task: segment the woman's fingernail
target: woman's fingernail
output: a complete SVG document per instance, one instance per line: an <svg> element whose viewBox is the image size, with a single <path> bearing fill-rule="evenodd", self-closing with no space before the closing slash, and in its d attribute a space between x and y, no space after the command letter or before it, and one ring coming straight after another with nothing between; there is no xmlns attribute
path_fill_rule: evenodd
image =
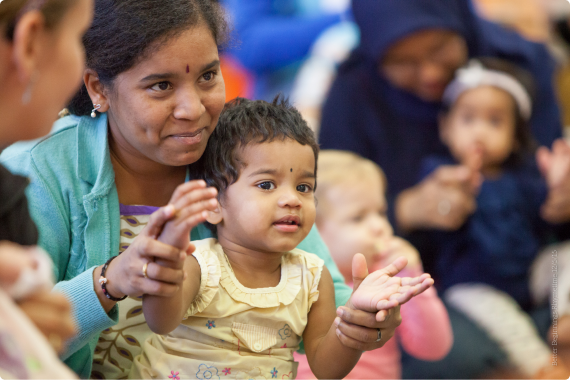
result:
<svg viewBox="0 0 570 380"><path fill-rule="evenodd" d="M184 280L186 280L188 276L186 272L184 272L183 279Z"/></svg>
<svg viewBox="0 0 570 380"><path fill-rule="evenodd" d="M209 217L208 216L208 212L207 211L203 211L202 213L202 217L205 218Z"/></svg>
<svg viewBox="0 0 570 380"><path fill-rule="evenodd" d="M336 317L334 321L334 325L338 327L340 325L341 321L342 320L338 317Z"/></svg>
<svg viewBox="0 0 570 380"><path fill-rule="evenodd" d="M339 336L340 338L341 333L339 329L336 329L336 333L338 337Z"/></svg>

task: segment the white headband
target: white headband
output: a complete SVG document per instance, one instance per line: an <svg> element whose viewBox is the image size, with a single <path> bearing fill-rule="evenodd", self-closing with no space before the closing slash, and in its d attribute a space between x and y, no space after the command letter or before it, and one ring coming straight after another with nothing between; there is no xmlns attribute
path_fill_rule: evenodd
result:
<svg viewBox="0 0 570 380"><path fill-rule="evenodd" d="M524 119L527 120L531 117L532 103L530 96L521 83L512 76L506 73L487 69L477 60L471 60L467 67L459 69L454 80L449 84L444 93L443 98L443 102L449 105L453 104L462 93L466 91L480 86L487 85L493 86L501 89L509 93L515 100Z"/></svg>

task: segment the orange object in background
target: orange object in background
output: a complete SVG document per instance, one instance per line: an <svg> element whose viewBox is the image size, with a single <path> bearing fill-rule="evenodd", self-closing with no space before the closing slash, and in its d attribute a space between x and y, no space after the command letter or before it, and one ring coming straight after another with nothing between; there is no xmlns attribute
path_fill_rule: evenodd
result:
<svg viewBox="0 0 570 380"><path fill-rule="evenodd" d="M543 0L474 0L474 4L479 14L488 20L493 21L515 30L528 39L537 42L545 42L549 40L550 34L549 18Z"/></svg>
<svg viewBox="0 0 570 380"><path fill-rule="evenodd" d="M251 98L253 91L253 76L234 58L230 55L224 54L220 56L221 68L225 83L226 93L226 102L237 97Z"/></svg>

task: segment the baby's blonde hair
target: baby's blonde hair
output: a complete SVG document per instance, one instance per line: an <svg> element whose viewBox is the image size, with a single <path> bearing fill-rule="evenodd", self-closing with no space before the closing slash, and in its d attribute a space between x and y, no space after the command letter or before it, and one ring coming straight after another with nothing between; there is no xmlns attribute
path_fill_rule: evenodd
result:
<svg viewBox="0 0 570 380"><path fill-rule="evenodd" d="M318 186L316 190L316 196L318 201L317 210L317 224L319 221L319 215L329 207L326 197L326 193L332 188L340 185L353 184L368 176L379 176L385 192L387 186L386 177L381 168L374 162L352 152L336 150L323 150L319 153L318 164Z"/></svg>

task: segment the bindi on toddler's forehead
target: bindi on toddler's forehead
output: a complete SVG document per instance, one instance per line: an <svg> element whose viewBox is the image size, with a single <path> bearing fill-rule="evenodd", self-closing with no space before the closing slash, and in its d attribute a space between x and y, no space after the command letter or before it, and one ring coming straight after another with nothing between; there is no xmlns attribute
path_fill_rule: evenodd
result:
<svg viewBox="0 0 570 380"><path fill-rule="evenodd" d="M189 71L189 66L187 63L186 69L186 73L189 73L190 69Z"/></svg>

